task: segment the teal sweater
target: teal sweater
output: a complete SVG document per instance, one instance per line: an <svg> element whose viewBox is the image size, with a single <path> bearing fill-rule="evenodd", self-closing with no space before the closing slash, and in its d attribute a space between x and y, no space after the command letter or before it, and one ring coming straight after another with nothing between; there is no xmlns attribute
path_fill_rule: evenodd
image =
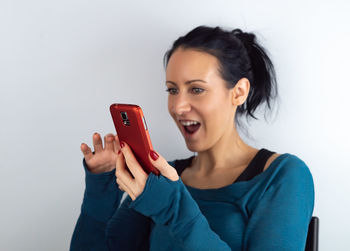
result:
<svg viewBox="0 0 350 251"><path fill-rule="evenodd" d="M184 185L181 179L174 182L161 175L157 176L152 173L148 177L144 190L133 202L128 195L120 204L123 192L118 189L115 179L114 171L100 174L93 174L87 170L85 159L83 161L86 177L86 187L80 214L72 237L70 250L180 250L200 251L213 250L266 250L270 251L291 250L304 250L307 236L308 226L312 216L314 205L314 187L312 175L306 164L295 155L286 153L277 157L266 170L248 181L242 181L217 189L199 189ZM169 161L170 165L174 166L174 161Z"/></svg>

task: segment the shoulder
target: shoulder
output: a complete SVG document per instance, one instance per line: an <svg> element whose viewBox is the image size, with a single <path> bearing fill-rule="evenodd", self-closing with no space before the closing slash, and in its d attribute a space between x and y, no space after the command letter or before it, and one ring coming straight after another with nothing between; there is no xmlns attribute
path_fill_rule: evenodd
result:
<svg viewBox="0 0 350 251"><path fill-rule="evenodd" d="M289 153L285 153L278 156L272 164L273 166L271 174L268 180L267 189L276 193L279 191L286 195L290 201L294 195L297 201L296 203L300 203L303 201L308 201L313 209L314 204L315 192L313 177L307 163L296 155Z"/></svg>
<svg viewBox="0 0 350 251"><path fill-rule="evenodd" d="M275 181L276 182L300 183L298 184L306 183L313 183L313 178L310 170L308 166L305 161L300 158L296 155L289 153L285 153L278 156L273 160L271 164L274 168L272 176Z"/></svg>

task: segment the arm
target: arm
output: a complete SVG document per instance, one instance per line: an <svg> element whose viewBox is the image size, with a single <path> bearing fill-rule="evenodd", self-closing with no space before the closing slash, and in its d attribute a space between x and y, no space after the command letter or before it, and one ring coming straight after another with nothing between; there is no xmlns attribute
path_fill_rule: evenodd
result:
<svg viewBox="0 0 350 251"><path fill-rule="evenodd" d="M71 240L70 249L71 251L80 250L108 250L105 238L105 231L107 223L119 205L123 192L117 188L115 180L115 170L99 174L93 174L88 170L84 157L83 164L85 172L85 179L86 187L81 208L81 213L79 217Z"/></svg>
<svg viewBox="0 0 350 251"><path fill-rule="evenodd" d="M180 242L184 249L193 251L198 250L204 251L207 250L231 250L227 243L221 240L219 236L215 232L211 230L208 221L202 213L185 186L182 182L181 178L175 182L168 179L162 175L157 176L152 173L150 173L143 191L136 199L130 203L128 207L133 209L146 216L151 217L156 224L162 224L168 226L171 234Z"/></svg>
<svg viewBox="0 0 350 251"><path fill-rule="evenodd" d="M251 214L249 221L246 228L244 239L244 250L267 250L271 251L278 250L298 250L303 251L305 248L308 226L312 216L314 205L314 186L312 176L308 168L302 160L293 158L292 161L288 161L278 172Z"/></svg>
<svg viewBox="0 0 350 251"><path fill-rule="evenodd" d="M149 237L150 233L151 219L143 215L128 207L131 201L132 201L130 196L127 196L121 205L108 222L106 232L107 244L110 250L138 250L140 251L149 250Z"/></svg>

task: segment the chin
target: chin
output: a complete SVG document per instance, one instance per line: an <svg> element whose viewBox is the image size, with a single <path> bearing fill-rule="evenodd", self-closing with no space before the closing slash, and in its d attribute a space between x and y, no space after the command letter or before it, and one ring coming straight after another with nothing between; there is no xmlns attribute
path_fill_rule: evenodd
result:
<svg viewBox="0 0 350 251"><path fill-rule="evenodd" d="M198 152L198 150L194 147L187 145L188 150L192 152Z"/></svg>
<svg viewBox="0 0 350 251"><path fill-rule="evenodd" d="M201 150L201 149L197 144L193 144L192 142L192 144L187 142L188 141L184 141L186 142L186 145L189 151L194 152L200 152Z"/></svg>

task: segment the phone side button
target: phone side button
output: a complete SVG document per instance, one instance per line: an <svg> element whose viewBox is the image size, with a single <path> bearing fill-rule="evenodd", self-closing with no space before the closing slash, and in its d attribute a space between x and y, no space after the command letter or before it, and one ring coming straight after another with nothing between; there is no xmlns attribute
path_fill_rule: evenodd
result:
<svg viewBox="0 0 350 251"><path fill-rule="evenodd" d="M149 130L147 128L147 126L144 116L143 117L143 121L145 129L145 130Z"/></svg>

